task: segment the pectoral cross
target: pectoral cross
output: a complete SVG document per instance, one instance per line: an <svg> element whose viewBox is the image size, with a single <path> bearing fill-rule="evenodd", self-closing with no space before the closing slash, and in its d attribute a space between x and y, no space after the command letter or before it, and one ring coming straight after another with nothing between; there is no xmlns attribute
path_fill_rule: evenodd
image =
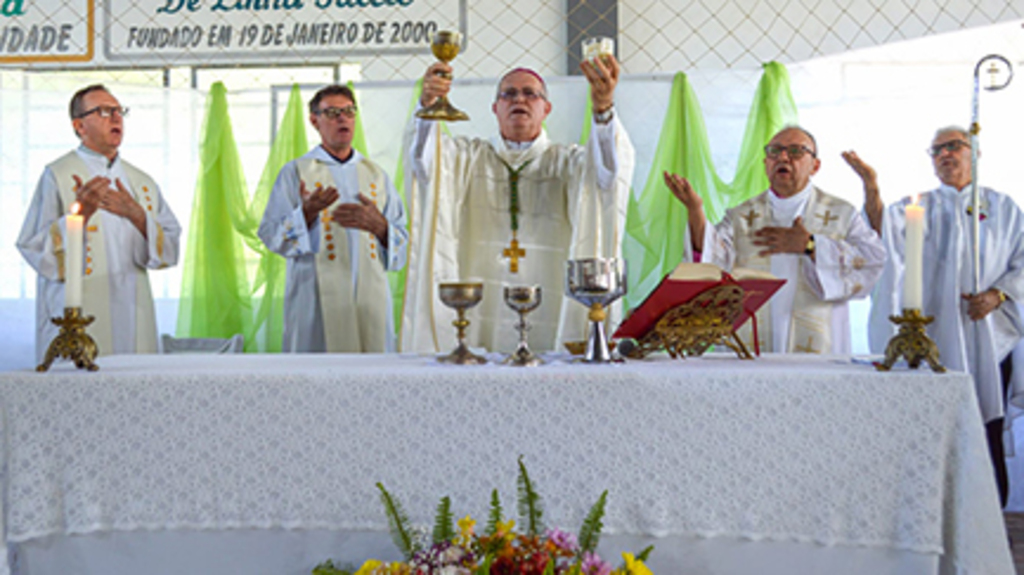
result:
<svg viewBox="0 0 1024 575"><path fill-rule="evenodd" d="M808 336L808 338L806 346L801 345L797 345L794 347L795 351L806 353L819 353L813 347L813 336Z"/></svg>
<svg viewBox="0 0 1024 575"><path fill-rule="evenodd" d="M503 257L509 258L509 269L510 273L518 273L519 258L525 258L525 249L520 248L517 240L514 236L508 248L503 249L502 253Z"/></svg>
<svg viewBox="0 0 1024 575"><path fill-rule="evenodd" d="M825 215L817 214L816 217L823 219L823 226L827 227L832 220L838 220L838 216L831 214L830 210L826 210Z"/></svg>
<svg viewBox="0 0 1024 575"><path fill-rule="evenodd" d="M748 228L752 228L754 220L761 216L755 212L753 208L751 208L749 213L741 217L746 220Z"/></svg>

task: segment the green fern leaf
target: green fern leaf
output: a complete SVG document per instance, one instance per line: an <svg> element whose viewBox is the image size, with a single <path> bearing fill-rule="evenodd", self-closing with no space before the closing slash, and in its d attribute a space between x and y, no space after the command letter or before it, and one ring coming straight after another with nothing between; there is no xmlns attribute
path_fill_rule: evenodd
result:
<svg viewBox="0 0 1024 575"><path fill-rule="evenodd" d="M418 549L407 526L409 522L408 518L400 504L385 488L379 481L377 486L381 493L381 501L385 509L391 536L396 546L408 561Z"/></svg>
<svg viewBox="0 0 1024 575"><path fill-rule="evenodd" d="M542 518L543 512L539 496L536 492L524 465L522 455L518 461L519 468L518 487L518 508L521 520L526 525L526 534L530 536L540 536L544 529Z"/></svg>
<svg viewBox="0 0 1024 575"><path fill-rule="evenodd" d="M608 491L605 490L590 510L581 527L578 537L580 551L580 555L585 552L594 552L598 545L602 528L603 528L602 519L605 512L605 507Z"/></svg>
<svg viewBox="0 0 1024 575"><path fill-rule="evenodd" d="M650 555L654 548L654 545L649 545L640 552L635 556L636 560L641 561L645 563L647 562Z"/></svg>
<svg viewBox="0 0 1024 575"><path fill-rule="evenodd" d="M454 519L451 510L451 501L449 497L445 496L441 500L437 508L433 533L433 543L439 543L453 540L456 535L454 524Z"/></svg>
<svg viewBox="0 0 1024 575"><path fill-rule="evenodd" d="M492 491L490 511L485 533L488 537L497 534L498 524L504 520L502 507L500 501L498 490L494 489Z"/></svg>
<svg viewBox="0 0 1024 575"><path fill-rule="evenodd" d="M350 571L346 571L336 568L332 561L328 559L327 561L316 566L312 571L312 575L351 575Z"/></svg>

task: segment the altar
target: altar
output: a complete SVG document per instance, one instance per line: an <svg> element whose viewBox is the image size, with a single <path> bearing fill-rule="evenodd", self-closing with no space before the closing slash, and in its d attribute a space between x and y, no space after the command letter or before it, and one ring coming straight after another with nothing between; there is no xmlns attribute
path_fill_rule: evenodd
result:
<svg viewBox="0 0 1024 575"><path fill-rule="evenodd" d="M100 358L101 371L87 374L62 364L49 373L0 373L0 449L3 533L7 544L0 573L173 573L306 574L322 559L357 565L367 558L396 559L375 483L380 482L402 502L413 523L430 528L439 498L449 496L457 518L470 514L484 525L492 488L498 489L506 514L517 519L515 479L521 455L542 498L545 523L575 532L603 489L609 492L600 551L608 561L654 543L650 566L659 575L771 573L916 573L1013 574L1013 569L971 379L966 374L934 374L926 370L883 373L846 359L768 355L752 362L717 356L678 361L663 358L612 365L580 365L559 361L537 368L443 366L428 357L399 355L233 355L225 356L120 356Z"/></svg>

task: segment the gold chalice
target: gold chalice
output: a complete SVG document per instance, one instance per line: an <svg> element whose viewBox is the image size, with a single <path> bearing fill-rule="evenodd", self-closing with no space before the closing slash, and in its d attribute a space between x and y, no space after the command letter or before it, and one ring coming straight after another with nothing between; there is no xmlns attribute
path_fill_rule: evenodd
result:
<svg viewBox="0 0 1024 575"><path fill-rule="evenodd" d="M418 118L438 121L462 121L469 120L469 115L451 105L446 96L442 95L436 99L434 103L420 110L415 114ZM448 63L456 57L461 47L461 36L459 32L442 30L435 33L432 38L431 49L435 57L442 62ZM451 79L451 74L438 71L437 75Z"/></svg>
<svg viewBox="0 0 1024 575"><path fill-rule="evenodd" d="M450 354L438 357L438 362L463 365L476 365L488 363L485 358L472 353L465 344L465 330L470 322L464 318L466 310L475 306L482 300L483 282L452 282L439 284L439 297L445 305L456 310L459 317L451 323L457 328L458 345Z"/></svg>
<svg viewBox="0 0 1024 575"><path fill-rule="evenodd" d="M507 305L519 314L519 321L516 327L519 332L519 343L517 348L503 363L507 365L530 367L543 364L542 360L529 349L527 341L527 334L529 327L525 318L528 313L538 307L541 302L541 286L505 286L504 291L504 299Z"/></svg>

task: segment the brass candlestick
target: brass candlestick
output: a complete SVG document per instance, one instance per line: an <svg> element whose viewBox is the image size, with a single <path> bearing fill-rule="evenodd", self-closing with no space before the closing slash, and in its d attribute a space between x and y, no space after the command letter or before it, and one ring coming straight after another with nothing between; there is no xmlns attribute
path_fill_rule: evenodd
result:
<svg viewBox="0 0 1024 575"><path fill-rule="evenodd" d="M81 307L64 307L64 317L51 318L51 322L60 327L60 331L50 344L46 353L43 363L39 364L36 369L39 372L47 371L55 359L59 357L72 360L77 368L96 372L100 367L94 363L98 350L95 342L85 331L85 327L95 320L95 316L82 316Z"/></svg>
<svg viewBox="0 0 1024 575"><path fill-rule="evenodd" d="M917 369L923 360L927 362L934 372L944 373L947 369L939 363L939 353L936 343L926 335L925 326L935 319L931 316L924 316L919 309L904 308L900 316L889 316L890 321L900 326L897 334L891 338L886 347L884 362L873 362L878 371L889 371L900 357L904 357L911 369Z"/></svg>

